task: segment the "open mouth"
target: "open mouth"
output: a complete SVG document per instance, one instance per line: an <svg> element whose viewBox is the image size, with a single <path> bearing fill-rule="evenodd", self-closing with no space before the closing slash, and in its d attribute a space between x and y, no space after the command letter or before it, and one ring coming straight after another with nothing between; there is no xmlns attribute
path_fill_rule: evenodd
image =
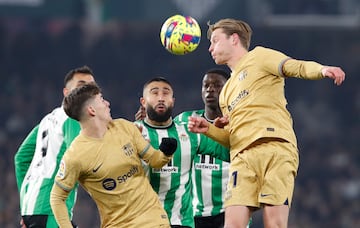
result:
<svg viewBox="0 0 360 228"><path fill-rule="evenodd" d="M155 107L156 112L157 111L165 111L166 110L166 106L162 104L158 105Z"/></svg>

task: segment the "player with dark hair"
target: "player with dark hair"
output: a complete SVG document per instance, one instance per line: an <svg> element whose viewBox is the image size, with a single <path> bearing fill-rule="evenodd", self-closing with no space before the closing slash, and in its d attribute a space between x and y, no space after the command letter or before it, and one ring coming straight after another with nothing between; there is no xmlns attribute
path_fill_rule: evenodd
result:
<svg viewBox="0 0 360 228"><path fill-rule="evenodd" d="M21 223L22 227L53 228L58 227L52 212L50 205L50 193L61 157L74 138L78 135L80 128L78 122L68 117L61 106L56 108L44 117L37 126L33 129L22 143L14 157L16 179L18 188L20 193ZM93 72L87 65L70 70L65 76L64 81L63 95L66 96L75 88L90 82L94 82ZM72 212L75 202L76 190L74 189L66 202L68 206L68 214L72 219Z"/></svg>
<svg viewBox="0 0 360 228"><path fill-rule="evenodd" d="M158 195L169 217L171 226L174 227L194 227L193 208L192 203L192 174L193 162L198 153L204 153L229 161L229 153L227 149L218 144L211 143L210 139L200 134L194 134L188 131L186 124L179 121L173 121L172 116L172 112L175 100L173 89L169 81L162 77L158 77L152 79L145 83L143 90L143 95L140 99L140 103L145 109L146 117L142 120L136 122L142 130L142 135L149 140L154 147L157 148L163 137L175 137L179 143L178 149L175 153L173 158L167 165L160 169L151 168L148 170L151 184L153 188Z"/></svg>
<svg viewBox="0 0 360 228"><path fill-rule="evenodd" d="M194 196L193 203L195 228L206 228L210 227L217 228L222 228L224 225L224 209L223 205L227 182L228 182L228 173L229 163L213 157L209 155L199 154L194 158L192 177L193 179L193 190ZM202 80L202 87L201 92L204 109L199 110L187 111L181 113L173 120L181 123L186 124L189 116L201 116L211 123L218 117L222 116L218 101L218 99L220 92L230 75L225 70L218 68L213 68L206 72ZM209 143L218 143L212 140L211 139Z"/></svg>
<svg viewBox="0 0 360 228"><path fill-rule="evenodd" d="M167 137L162 139L158 150L154 149L142 136L139 130L133 123L123 119L113 120L110 113L110 103L102 97L101 90L94 82L73 90L64 100L64 111L72 118L80 121L81 132L74 140L62 158L51 194L50 203L56 219L60 227L71 228L65 200L78 181L95 202L100 213L101 227L125 227L129 228L148 227L169 227L168 218L156 194L153 190L143 169L141 159L145 161L152 167L159 169L170 160L177 147L177 140Z"/></svg>
<svg viewBox="0 0 360 228"><path fill-rule="evenodd" d="M230 179L225 200L225 227L246 227L253 211L263 206L263 217L265 227L287 227L289 213L299 161L296 136L293 129L291 116L286 107L287 103L284 92L285 77L292 77L316 80L328 77L334 80L335 85L339 85L345 80L345 74L340 67L325 66L315 62L297 60L289 57L278 51L258 46L249 52L252 30L248 24L240 20L230 19L223 19L213 24L209 24L208 35L210 42L209 51L216 64L225 64L232 70L231 77L224 86L219 99L220 107L224 117L220 118L214 125L200 117L189 117L188 127L192 132L203 133L230 148ZM223 125L228 123L223 129L214 126L219 123Z"/></svg>

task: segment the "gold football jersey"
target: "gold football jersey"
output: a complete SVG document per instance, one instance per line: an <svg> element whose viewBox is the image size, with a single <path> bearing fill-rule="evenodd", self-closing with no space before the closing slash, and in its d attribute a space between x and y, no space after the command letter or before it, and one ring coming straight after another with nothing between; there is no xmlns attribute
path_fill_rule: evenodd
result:
<svg viewBox="0 0 360 228"><path fill-rule="evenodd" d="M73 188L77 180L94 200L100 213L101 223L101 227L168 227L168 218L158 199L157 195L153 190L145 174L140 158L148 162L150 166L160 168L169 161L171 157L165 156L161 151L153 149L143 137L137 127L131 122L121 119L113 121L102 139L91 138L81 134L75 139L63 158L56 179L56 184L67 191Z"/></svg>
<svg viewBox="0 0 360 228"><path fill-rule="evenodd" d="M265 137L273 137L283 139L297 146L296 138L293 129L292 118L286 107L287 103L284 92L285 77L295 77L309 79L319 79L323 78L321 71L322 65L314 62L307 61L303 61L292 59L280 52L270 49L261 47L257 47L246 54L238 63L232 73L230 78L223 88L219 98L220 105L223 115L227 115L230 121L227 129L230 133L230 138L231 158L258 139Z"/></svg>

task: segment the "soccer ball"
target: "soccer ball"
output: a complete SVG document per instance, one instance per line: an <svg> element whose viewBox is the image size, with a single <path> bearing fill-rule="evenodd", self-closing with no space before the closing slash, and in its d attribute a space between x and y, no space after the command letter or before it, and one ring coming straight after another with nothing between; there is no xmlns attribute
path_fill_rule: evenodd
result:
<svg viewBox="0 0 360 228"><path fill-rule="evenodd" d="M160 33L160 37L162 45L171 53L177 55L184 55L188 53L193 52L198 46L200 42L201 38L201 29L198 23L195 19L190 16L175 15L168 18L163 24Z"/></svg>

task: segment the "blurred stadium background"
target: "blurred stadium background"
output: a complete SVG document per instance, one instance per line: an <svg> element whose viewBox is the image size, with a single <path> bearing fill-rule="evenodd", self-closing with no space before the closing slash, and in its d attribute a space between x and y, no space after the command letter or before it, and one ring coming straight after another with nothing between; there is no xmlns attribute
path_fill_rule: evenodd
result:
<svg viewBox="0 0 360 228"><path fill-rule="evenodd" d="M60 104L62 97L63 78L69 69L86 64L93 69L97 80L104 90L105 97L111 101L113 117L122 117L132 120L138 107L143 83L154 76L166 76L175 86L176 103L175 114L185 110L202 108L201 93L201 78L206 70L215 66L207 50L209 43L206 37L206 21L214 22L220 18L231 17L245 20L250 23L254 31L252 46L261 45L279 50L295 58L314 60L324 64L341 66L347 72L347 79L341 87L334 86L331 80L311 82L293 79L287 80L286 93L293 116L300 149L300 165L289 223L290 228L310 227L360 227L360 57L360 2L355 0L155 0L120 1L116 0L0 0L0 103L1 107L0 146L0 169L2 186L0 190L0 227L11 228L19 226L19 203L13 165L13 157L19 145L30 130L47 113ZM203 36L200 45L196 51L185 56L173 56L161 46L159 38L160 27L165 19L173 14L182 14L194 16L202 27ZM75 219L81 227L99 227L99 220L95 206L81 189L75 211ZM254 227L262 227L260 211L254 215Z"/></svg>

